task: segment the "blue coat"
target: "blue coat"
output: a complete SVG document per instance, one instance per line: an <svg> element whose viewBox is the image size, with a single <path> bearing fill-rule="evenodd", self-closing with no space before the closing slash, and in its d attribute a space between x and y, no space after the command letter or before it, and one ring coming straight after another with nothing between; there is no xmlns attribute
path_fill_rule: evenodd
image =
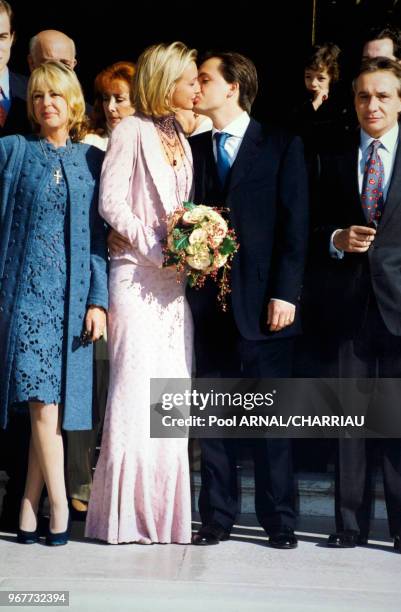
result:
<svg viewBox="0 0 401 612"><path fill-rule="evenodd" d="M66 339L67 343L63 427L68 430L84 430L92 427L93 346L83 347L80 342L87 306L93 304L108 309L107 280L107 256L104 225L97 211L98 187L103 153L95 147L75 142L70 153L61 160L67 183L70 229L68 294L68 314L66 322ZM9 401L10 378L12 370L16 339L18 306L26 277L25 263L36 219L38 204L53 171L51 163L44 156L37 137L8 136L0 140L0 382L0 426L6 427Z"/></svg>

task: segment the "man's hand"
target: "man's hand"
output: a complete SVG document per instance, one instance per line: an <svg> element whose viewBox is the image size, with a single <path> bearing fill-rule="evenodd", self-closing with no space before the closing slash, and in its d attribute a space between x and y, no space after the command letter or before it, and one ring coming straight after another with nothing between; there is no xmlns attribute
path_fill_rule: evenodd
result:
<svg viewBox="0 0 401 612"><path fill-rule="evenodd" d="M89 306L87 312L85 320L85 328L93 342L97 341L101 337L102 337L105 329L106 323L106 313L103 308L95 306Z"/></svg>
<svg viewBox="0 0 401 612"><path fill-rule="evenodd" d="M268 305L268 313L267 322L270 331L279 331L290 325L294 322L296 307L292 304L284 301L278 300L271 300Z"/></svg>
<svg viewBox="0 0 401 612"><path fill-rule="evenodd" d="M113 229L111 229L108 234L107 243L109 250L112 255L118 255L124 253L127 249L131 247L131 244L128 239L123 236Z"/></svg>
<svg viewBox="0 0 401 612"><path fill-rule="evenodd" d="M363 253L367 252L375 237L376 230L370 227L354 225L346 229L338 230L333 237L333 244L338 249L350 253Z"/></svg>

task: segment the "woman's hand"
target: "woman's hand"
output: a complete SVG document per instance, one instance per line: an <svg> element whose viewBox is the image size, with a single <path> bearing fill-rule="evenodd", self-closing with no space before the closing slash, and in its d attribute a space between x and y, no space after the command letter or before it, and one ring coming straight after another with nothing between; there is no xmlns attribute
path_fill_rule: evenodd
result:
<svg viewBox="0 0 401 612"><path fill-rule="evenodd" d="M95 342L102 337L106 326L106 313L104 309L95 305L90 305L88 308L85 320L85 328L89 336L91 341Z"/></svg>

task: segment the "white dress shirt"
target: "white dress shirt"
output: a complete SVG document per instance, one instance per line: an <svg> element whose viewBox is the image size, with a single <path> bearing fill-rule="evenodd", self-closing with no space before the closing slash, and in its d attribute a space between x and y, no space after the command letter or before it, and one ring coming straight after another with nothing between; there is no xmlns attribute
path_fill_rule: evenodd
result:
<svg viewBox="0 0 401 612"><path fill-rule="evenodd" d="M370 153L369 148L371 144L374 140L380 140L381 144L378 149L378 153L382 161L384 173L383 192L383 198L385 203L388 191L391 180L398 143L399 137L399 126L397 122L391 129L379 138L374 138L369 135L362 129L360 135L360 144L358 152L358 180L359 194L362 194L363 180L365 167ZM344 252L335 247L333 241L335 234L342 230L338 229L333 232L330 241L330 253L333 257L341 259L344 257Z"/></svg>
<svg viewBox="0 0 401 612"><path fill-rule="evenodd" d="M213 127L212 131L214 160L217 160L217 153L216 140L214 137L216 133L223 132L229 134L224 145L224 148L228 155L230 164L231 167L234 162L246 131L249 125L250 119L249 114L245 111L220 131Z"/></svg>
<svg viewBox="0 0 401 612"><path fill-rule="evenodd" d="M9 71L6 66L0 76L0 86L2 94L0 97L0 101L3 107L7 114L8 114L11 106L10 93Z"/></svg>

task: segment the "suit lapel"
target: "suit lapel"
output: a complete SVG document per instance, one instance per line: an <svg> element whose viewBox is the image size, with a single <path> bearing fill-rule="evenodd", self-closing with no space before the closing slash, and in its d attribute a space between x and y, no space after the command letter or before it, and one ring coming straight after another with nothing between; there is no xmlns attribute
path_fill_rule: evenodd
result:
<svg viewBox="0 0 401 612"><path fill-rule="evenodd" d="M397 148L392 175L383 211L383 215L380 223L379 224L380 230L384 227L401 202L401 146L399 141Z"/></svg>
<svg viewBox="0 0 401 612"><path fill-rule="evenodd" d="M245 133L236 158L230 172L227 182L227 190L230 191L234 189L241 181L248 171L252 166L254 159L259 154L259 146L263 139L262 129L259 123L251 118L249 125Z"/></svg>

